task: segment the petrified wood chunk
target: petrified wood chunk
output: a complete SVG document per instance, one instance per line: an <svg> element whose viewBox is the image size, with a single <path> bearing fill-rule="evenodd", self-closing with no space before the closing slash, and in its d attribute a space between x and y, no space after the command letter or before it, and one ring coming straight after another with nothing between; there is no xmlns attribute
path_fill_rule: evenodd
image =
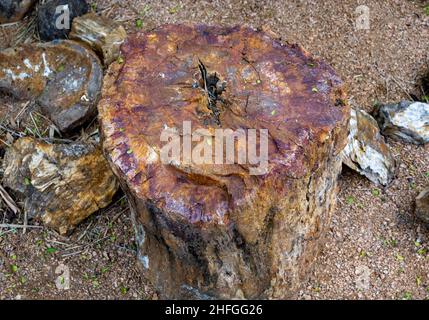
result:
<svg viewBox="0 0 429 320"><path fill-rule="evenodd" d="M351 108L350 129L348 140L348 144L343 152L344 157L343 161L347 166L365 176L374 183L386 186L390 184L394 178L396 167L395 161L390 151L389 146L385 143L384 138L381 134L376 120L363 110Z"/></svg>
<svg viewBox="0 0 429 320"><path fill-rule="evenodd" d="M117 25L114 21L91 12L80 17L75 18L73 22L71 31L68 38L78 41L81 41L87 44L98 54L105 65L109 64L119 57L120 51L120 47L125 40L127 35L125 30L121 25Z"/></svg>
<svg viewBox="0 0 429 320"><path fill-rule="evenodd" d="M41 219L45 225L55 229L62 234L66 234L73 230L77 224L98 210L107 206L111 201L119 186L117 181L99 147L84 143L58 144L53 145L31 138L20 138L6 152L3 164L4 172L4 185L19 193L25 199L24 206L29 218Z"/></svg>
<svg viewBox="0 0 429 320"><path fill-rule="evenodd" d="M96 115L96 107L101 91L103 75L103 69L97 56L90 50L73 41L66 40L42 44L35 44L25 45L0 51L0 89L9 93L19 99L27 99L36 100L42 110L57 126L60 130L65 132L75 129Z"/></svg>
<svg viewBox="0 0 429 320"><path fill-rule="evenodd" d="M341 81L332 69L322 61L316 60L297 45L284 45L263 33L244 27L226 28L199 26L167 25L150 32L131 35L122 48L124 63L112 63L106 78L99 110L106 155L127 193L134 212L142 270L164 297L275 298L287 297L295 291L316 257L321 239L328 227L335 200L336 181L341 168L340 154L346 143L350 108L346 105ZM181 161L166 162L162 156L167 143L160 140L162 132L179 133L183 147L190 137L183 121L191 122L193 130L208 129L199 133L207 144L215 148L215 129L268 129L268 167L266 172L250 173L256 165L249 162L241 163L236 160L243 154L242 143L234 145L238 154L231 165L224 158L216 164L188 162L189 153L181 151ZM256 149L262 151L262 131ZM191 150L202 145L194 141Z"/></svg>

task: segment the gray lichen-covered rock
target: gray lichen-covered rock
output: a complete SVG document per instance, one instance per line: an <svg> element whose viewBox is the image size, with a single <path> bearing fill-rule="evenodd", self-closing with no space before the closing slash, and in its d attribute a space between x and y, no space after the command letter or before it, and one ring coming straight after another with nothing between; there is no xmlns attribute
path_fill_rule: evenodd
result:
<svg viewBox="0 0 429 320"><path fill-rule="evenodd" d="M375 117L381 129L383 135L389 136L408 143L419 144L424 144L429 142L429 104L421 102L402 101L397 104L387 104L378 106L375 111Z"/></svg>
<svg viewBox="0 0 429 320"><path fill-rule="evenodd" d="M70 33L69 38L74 40L83 42L87 44L98 54L105 65L109 64L119 57L120 53L120 47L126 39L127 34L125 30L122 26L117 24L112 20L99 16L94 13L89 13L83 16L75 18L72 25L72 29Z"/></svg>
<svg viewBox="0 0 429 320"><path fill-rule="evenodd" d="M395 161L388 147L380 133L377 123L369 114L362 110L351 109L350 130L348 140L348 144L343 152L343 161L347 166L365 176L374 183L386 186L393 180L395 171Z"/></svg>
<svg viewBox="0 0 429 320"><path fill-rule="evenodd" d="M16 98L34 100L40 105L42 113L49 117L57 126L63 132L71 131L89 120L96 115L96 105L100 96L103 77L103 70L97 55L90 50L73 41L66 40L42 44L31 44L5 50L0 52L0 89L11 94Z"/></svg>
<svg viewBox="0 0 429 320"><path fill-rule="evenodd" d="M111 201L118 188L118 183L102 153L100 147L82 143L62 144L50 144L31 138L20 138L6 152L3 164L4 174L3 184L20 194L24 200L24 209L27 213L29 218L41 219L44 224L56 230L62 234L67 234L75 228L77 224L101 208L106 207Z"/></svg>
<svg viewBox="0 0 429 320"><path fill-rule="evenodd" d="M24 16L32 7L38 0L0 0L0 24L7 23L15 22L21 20Z"/></svg>
<svg viewBox="0 0 429 320"><path fill-rule="evenodd" d="M426 223L429 224L429 187L428 187L420 193L416 199L416 211L415 211L418 218L419 218Z"/></svg>

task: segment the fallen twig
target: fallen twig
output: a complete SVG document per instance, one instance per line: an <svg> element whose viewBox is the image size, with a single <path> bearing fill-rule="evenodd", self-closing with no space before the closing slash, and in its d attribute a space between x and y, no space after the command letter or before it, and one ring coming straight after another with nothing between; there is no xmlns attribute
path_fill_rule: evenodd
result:
<svg viewBox="0 0 429 320"><path fill-rule="evenodd" d="M16 216L17 213L20 213L20 209L19 208L14 201L3 187L3 186L0 185L0 195L4 201L13 212Z"/></svg>
<svg viewBox="0 0 429 320"><path fill-rule="evenodd" d="M16 224L0 224L0 228L11 228L16 229L29 228L42 229L43 227L44 226L27 225L27 226Z"/></svg>

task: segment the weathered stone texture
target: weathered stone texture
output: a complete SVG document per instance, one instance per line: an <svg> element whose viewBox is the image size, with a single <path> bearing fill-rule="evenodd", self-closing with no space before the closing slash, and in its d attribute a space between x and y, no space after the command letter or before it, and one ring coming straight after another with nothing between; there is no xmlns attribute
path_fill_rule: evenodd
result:
<svg viewBox="0 0 429 320"><path fill-rule="evenodd" d="M375 111L375 117L381 129L382 134L398 140L419 145L429 143L429 103L406 101L401 101L400 103L394 104L378 105Z"/></svg>
<svg viewBox="0 0 429 320"><path fill-rule="evenodd" d="M54 122L60 130L66 132L75 129L96 115L96 105L100 96L103 76L103 69L97 56L90 50L73 41L57 41L51 43L23 45L19 47L7 49L0 52L0 89L11 94L16 98L34 100L40 105L42 112Z"/></svg>

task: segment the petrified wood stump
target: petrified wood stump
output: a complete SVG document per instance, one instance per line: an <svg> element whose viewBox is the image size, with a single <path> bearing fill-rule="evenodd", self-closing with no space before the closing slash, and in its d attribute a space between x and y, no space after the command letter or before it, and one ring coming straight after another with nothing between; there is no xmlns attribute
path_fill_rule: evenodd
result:
<svg viewBox="0 0 429 320"><path fill-rule="evenodd" d="M285 298L294 293L316 258L321 240L328 227L335 202L336 180L341 168L340 153L345 146L350 109L346 103L341 81L327 64L313 58L297 45L285 45L263 33L245 27L225 28L201 26L165 25L153 31L130 36L122 48L123 62L112 64L107 75L99 108L105 153L128 195L134 214L141 265L145 275L165 298ZM254 163L240 163L238 154L243 154L243 145L235 144L236 157L233 164L199 164L185 160L188 155L181 148L179 161L165 162L161 156L166 144L160 138L163 131L180 134L182 145L190 137L182 121L191 121L193 131L206 128L203 141L214 148L215 129L268 129L268 169L264 174L251 174ZM261 152L262 132L257 147ZM199 142L193 141L193 150Z"/></svg>

